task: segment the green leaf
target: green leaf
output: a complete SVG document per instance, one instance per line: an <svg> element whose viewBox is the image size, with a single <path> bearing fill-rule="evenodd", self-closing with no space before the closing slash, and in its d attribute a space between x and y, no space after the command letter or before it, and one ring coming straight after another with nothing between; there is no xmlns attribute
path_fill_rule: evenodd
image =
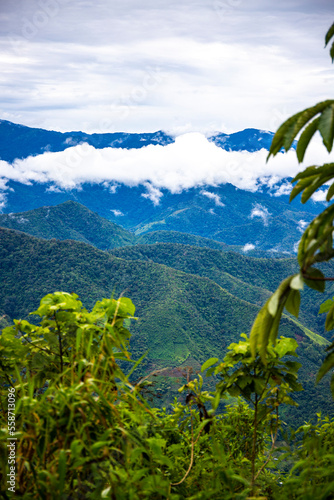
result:
<svg viewBox="0 0 334 500"><path fill-rule="evenodd" d="M318 129L319 120L320 118L319 117L315 119L305 128L298 141L296 151L299 164L303 161L305 153L311 139L315 133Z"/></svg>
<svg viewBox="0 0 334 500"><path fill-rule="evenodd" d="M334 102L333 100L328 100L318 103L314 106L306 109L292 116L281 125L275 134L271 144L267 160L269 159L271 155L275 156L283 148L288 151L297 135L309 121L319 114L322 114L324 110L331 107ZM331 120L329 111L327 111L322 120L321 129L324 142L328 143L328 139L332 136L329 134L330 129L329 125ZM311 127L304 137L300 149L300 153L303 157L308 144L307 140L313 130Z"/></svg>
<svg viewBox="0 0 334 500"><path fill-rule="evenodd" d="M326 34L325 39L325 47L326 47L331 39L334 35L334 22ZM334 42L333 41L330 51L330 55L333 63L334 59Z"/></svg>
<svg viewBox="0 0 334 500"><path fill-rule="evenodd" d="M331 378L331 382L330 384L332 396L334 399L334 373L333 373Z"/></svg>
<svg viewBox="0 0 334 500"><path fill-rule="evenodd" d="M330 40L334 35L334 22L328 30L325 36L325 47L326 47Z"/></svg>
<svg viewBox="0 0 334 500"><path fill-rule="evenodd" d="M320 117L318 129L323 139L323 142L326 147L328 152L331 152L333 144L334 130L334 108L333 103L324 109Z"/></svg>
<svg viewBox="0 0 334 500"><path fill-rule="evenodd" d="M218 358L212 357L214 358L210 358L206 361L204 363L201 368L201 372L204 372L205 370L213 365L218 362Z"/></svg>
<svg viewBox="0 0 334 500"><path fill-rule="evenodd" d="M218 391L217 390L214 398L211 404L212 404L212 407L215 411L218 407L221 399L221 393Z"/></svg>
<svg viewBox="0 0 334 500"><path fill-rule="evenodd" d="M290 354L295 352L298 347L298 344L296 340L292 338L289 338L281 337L278 341L274 349L275 351L279 356L281 358L287 354L289 353Z"/></svg>
<svg viewBox="0 0 334 500"><path fill-rule="evenodd" d="M285 364L289 371L289 373L296 373L302 366L302 364L296 361L289 361L291 360L287 361L286 360ZM298 348L298 343L297 346Z"/></svg>
<svg viewBox="0 0 334 500"><path fill-rule="evenodd" d="M294 315L297 319L298 318L300 305L300 294L299 290L291 290L287 298L285 305L287 311Z"/></svg>
<svg viewBox="0 0 334 500"><path fill-rule="evenodd" d="M301 273L299 273L292 277L291 281L290 282L290 288L294 290L302 290L304 286L304 282L303 277Z"/></svg>
<svg viewBox="0 0 334 500"><path fill-rule="evenodd" d="M325 282L323 273L318 269L311 267L307 269L307 273L304 276L304 280L306 284L308 287L316 290L322 292L324 292L325 288ZM313 278L313 281L312 279L308 279L308 277Z"/></svg>
<svg viewBox="0 0 334 500"><path fill-rule="evenodd" d="M121 315L127 316L128 315L133 316L135 312L135 307L131 299L125 297L121 297L117 302L118 306L119 306L118 310L118 314Z"/></svg>
<svg viewBox="0 0 334 500"><path fill-rule="evenodd" d="M59 491L60 497L63 493L65 485L66 473L66 451L64 450L60 450L59 457L58 469L59 479Z"/></svg>
<svg viewBox="0 0 334 500"><path fill-rule="evenodd" d="M279 306L280 296L281 298L281 293L279 289L277 289L270 299L269 299L267 307L269 314L274 317L276 314Z"/></svg>
<svg viewBox="0 0 334 500"><path fill-rule="evenodd" d="M334 59L334 43L333 43L330 50L330 55L333 63Z"/></svg>
<svg viewBox="0 0 334 500"><path fill-rule="evenodd" d="M322 303L319 310L319 314L323 313L327 313L331 308L334 304L334 296L333 299L329 299Z"/></svg>
<svg viewBox="0 0 334 500"><path fill-rule="evenodd" d="M326 197L326 201L328 201L329 202L334 195L334 183L332 183L328 190Z"/></svg>
<svg viewBox="0 0 334 500"><path fill-rule="evenodd" d="M334 328L334 303L333 305L329 310L326 317L325 327L328 332Z"/></svg>
<svg viewBox="0 0 334 500"><path fill-rule="evenodd" d="M101 498L108 498L110 497L111 487L110 485L109 487L108 487L102 491L101 496Z"/></svg>

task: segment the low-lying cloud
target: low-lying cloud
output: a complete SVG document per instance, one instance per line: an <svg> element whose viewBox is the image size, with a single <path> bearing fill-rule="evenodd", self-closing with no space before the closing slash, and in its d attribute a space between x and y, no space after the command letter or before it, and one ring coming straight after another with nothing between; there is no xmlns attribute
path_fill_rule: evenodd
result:
<svg viewBox="0 0 334 500"><path fill-rule="evenodd" d="M258 203L257 203L253 206L250 217L252 219L256 217L261 218L263 221L263 223L266 227L268 224L268 220L271 214L269 212L267 208L262 205Z"/></svg>
<svg viewBox="0 0 334 500"><path fill-rule="evenodd" d="M248 243L243 247L243 251L246 252L250 251L255 249L255 245L250 243Z"/></svg>
<svg viewBox="0 0 334 500"><path fill-rule="evenodd" d="M87 144L71 147L64 151L55 153L47 152L37 156L15 161L12 165L0 160L0 202L3 202L3 196L8 188L6 182L11 180L26 184L34 182L48 183L47 189L58 190L79 189L83 183L101 183L113 190L118 183L133 186L144 185L147 190L147 196L154 204L158 204L162 194L161 189L166 189L173 193L195 187L202 187L202 194L212 199L216 206L222 206L221 200L213 193L203 188L228 183L238 188L255 192L265 185L275 190L275 183L284 178L293 176L304 167L298 165L295 152L280 153L266 164L267 150L251 153L246 151L234 152L222 150L200 133L187 133L176 138L175 142L166 146L150 145L141 149L119 149L107 148L99 150ZM326 154L322 145L316 143L307 155L307 164L312 164L312 159L317 164L328 160L330 155ZM253 216L262 217L265 223L268 214L256 212L256 207ZM288 190L278 186L277 194L285 194Z"/></svg>

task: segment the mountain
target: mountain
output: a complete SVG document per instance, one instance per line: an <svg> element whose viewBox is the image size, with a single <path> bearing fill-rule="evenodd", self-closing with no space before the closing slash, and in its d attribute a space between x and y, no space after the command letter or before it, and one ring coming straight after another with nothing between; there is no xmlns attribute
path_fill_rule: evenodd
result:
<svg viewBox="0 0 334 500"><path fill-rule="evenodd" d="M29 185L10 181L8 185L7 197L5 209L7 214L25 212L44 206L54 206L69 200L76 201L108 220L139 236L156 231L175 231L214 240L227 245L235 245L259 251L269 251L273 254L286 252L293 254L302 233L302 228L312 220L319 211L317 203L311 202L304 206L296 199L289 205L287 196L277 197L266 191L254 192L240 190L230 184L225 184L217 187L195 188L173 194L166 190L161 190L160 204L154 205L148 197L148 192L145 186L128 187L122 184L113 188L99 184L83 184L81 188L68 191L55 190L45 184L33 183Z"/></svg>
<svg viewBox="0 0 334 500"><path fill-rule="evenodd" d="M104 250L136 244L165 243L176 243L209 248L224 251L233 251L241 253L245 253L243 246L237 245L232 246L215 240L182 232L161 230L135 234L101 216L75 201L70 200L55 206L46 206L23 212L4 214L0 214L0 226L20 231L35 236L47 239L55 238L62 240L71 239L91 244L100 249ZM246 250L247 254L256 257L268 257L268 252L255 249ZM282 253L276 252L270 255L277 258L286 256Z"/></svg>
<svg viewBox="0 0 334 500"><path fill-rule="evenodd" d="M250 260L237 254L225 253L182 245L168 245L164 244L125 248L114 251L115 255L104 252L82 242L39 239L17 231L1 228L0 233L0 249L1 269L0 310L8 318L25 318L29 311L36 309L41 297L56 290L76 292L87 307L106 296L123 294L130 297L136 305L138 320L131 325L131 348L135 359L149 351L139 370L141 376L161 367L168 367L172 370L187 367L197 370L206 359L212 356L223 357L228 345L239 338L240 333L248 332L261 303L270 293L264 288L266 278L270 282L270 275L266 265L270 262L274 264L279 262L272 259L254 259L254 270L249 265ZM317 411L334 412L334 405L329 402L329 381L324 381L319 392L314 385L314 379L328 341L312 332L297 320L284 316L281 327L281 334L298 339L300 359L302 363L301 378L307 390L296 397L301 404L299 410L288 409L287 418L293 414L294 421L301 423ZM170 375L161 379L164 401L170 401L177 393L177 376L170 371ZM236 277L222 269L214 268L219 253L226 264L231 261L230 272L240 275ZM244 281L249 274L261 280L263 287ZM207 253L196 254L199 250ZM242 267L242 259L247 259ZM163 263L153 262L160 259Z"/></svg>
<svg viewBox="0 0 334 500"><path fill-rule="evenodd" d="M41 154L45 152L57 152L84 143L86 143L98 149L109 147L115 148L136 149L152 144L167 145L175 140L163 131L158 131L154 133L124 133L120 132L114 133L102 133L88 134L80 131L63 133L55 131L51 131L38 128L33 128L14 123L4 120L0 120L0 135L1 139L0 154L0 159L4 160L8 162L12 162L16 159L20 159Z"/></svg>
<svg viewBox="0 0 334 500"><path fill-rule="evenodd" d="M86 143L98 149L110 147L114 148L137 149L150 145L167 145L174 142L174 137L163 131L159 131L152 133L128 133L122 132L89 134L81 131L74 131L65 133L20 125L6 120L0 120L0 159L11 163L16 159L21 159L41 154L48 151L53 152L62 151L70 147ZM269 149L273 136L272 132L250 128L239 132L228 134L218 132L207 139L226 151L239 151L244 150L252 152L257 151L263 148Z"/></svg>
<svg viewBox="0 0 334 500"><path fill-rule="evenodd" d="M260 307L285 277L298 271L296 259L269 258L266 252L257 252L262 258L253 258L256 254L256 249L245 252L241 246L230 246L211 239L180 232L164 230L135 234L98 215L77 202L68 201L56 206L43 207L25 212L0 215L0 226L16 230L45 239L72 240L84 242L103 250L109 250L113 255L126 260L153 262L166 265L177 270L211 279L220 286L239 298ZM303 323L319 334L324 335L323 318L318 315L320 303L332 295L322 297L315 293L306 292L305 305L301 312ZM330 262L325 270L326 275L334 275L334 267ZM333 289L328 285L330 295Z"/></svg>
<svg viewBox="0 0 334 500"><path fill-rule="evenodd" d="M30 211L18 213L4 214L0 215L0 226L21 231L39 237L49 239L54 238L62 240L71 239L91 244L100 249L104 250L127 245L132 244L134 239L134 235L128 231L110 221L101 217L84 206L72 201L67 201L54 207L42 207Z"/></svg>
<svg viewBox="0 0 334 500"><path fill-rule="evenodd" d="M276 259L268 258L256 258L229 251L218 251L214 249L171 243L157 243L155 244L135 245L111 250L112 254L127 260L156 262L187 273L209 278L235 296L257 306L261 306L276 289L283 279L299 271L297 260L293 258ZM326 300L333 297L334 291L334 285L328 284L325 293L321 294L308 288L302 292L302 299L299 320L304 328L304 333L312 339L316 339L312 331L331 340L332 332L327 332L324 327L325 317L319 314L320 305ZM325 276L334 276L334 263L330 262L321 266Z"/></svg>
<svg viewBox="0 0 334 500"><path fill-rule="evenodd" d="M209 138L210 141L215 143L215 144L223 149L231 151L239 151L243 150L253 152L263 149L269 150L274 134L273 132L264 131L252 128L250 128L242 131L230 134L220 133L219 132Z"/></svg>
<svg viewBox="0 0 334 500"><path fill-rule="evenodd" d="M203 186L172 193L168 190L156 188L148 182L132 187L116 183L84 184L72 189L63 189L49 182L23 182L8 181L4 178L0 194L0 206L5 214L27 212L44 206L51 207L70 200L78 202L99 215L138 236L157 231L171 231L213 240L223 244L241 248L260 256L262 252L269 252L273 255L294 254L303 229L319 211L318 204L311 201L304 207L297 198L289 205L287 195L277 196L279 188L287 181L281 181L271 187L259 179L257 192L242 190L228 183L217 186ZM47 151L60 151L86 141L96 148L140 148L150 145L166 146L174 141L173 137L161 131L153 133L131 134L127 133L89 134L82 132L68 132L64 133L33 128L0 120L0 158L8 162L31 155L39 155ZM253 129L247 129L231 134L217 133L207 138L218 146L229 151L244 151L253 152L269 148L274 133ZM65 235L64 224L58 224L60 236L91 241L72 234ZM46 228L42 232L26 231L37 236L54 233L56 229L45 232ZM19 228L6 222L5 227Z"/></svg>

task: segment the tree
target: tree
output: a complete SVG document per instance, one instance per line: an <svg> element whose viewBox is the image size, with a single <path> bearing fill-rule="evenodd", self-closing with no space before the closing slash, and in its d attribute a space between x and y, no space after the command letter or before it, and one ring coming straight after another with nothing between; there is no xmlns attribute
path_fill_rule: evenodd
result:
<svg viewBox="0 0 334 500"><path fill-rule="evenodd" d="M266 362L269 344L275 344L277 338L280 321L284 308L298 318L300 302L300 291L305 285L320 292L324 292L326 281L334 281L334 277L325 277L319 268L315 267L318 263L331 260L334 256L333 239L334 203L316 217L305 230L299 244L298 253L299 273L285 279L259 312L254 322L250 336L251 350L254 358L258 348L263 361ZM334 138L334 100L325 100L292 116L280 126L274 136L267 159L275 155L283 149L287 152L291 147L295 138L301 133L296 150L297 158L299 163L303 161L306 150L315 133L320 132L323 143L329 153L332 149ZM291 181L295 184L290 196L290 201L300 193L302 203L306 203L318 188L330 185L327 189L326 200L330 201L334 195L334 163L327 163L321 166L310 166L300 173ZM317 375L317 382L334 367L334 342L326 349L328 353ZM322 304L320 312L327 312L325 327L328 331L334 328L334 298ZM334 22L325 36L325 47L334 37ZM331 46L330 53L333 63L334 57L334 40ZM331 380L331 389L334 397L334 373Z"/></svg>

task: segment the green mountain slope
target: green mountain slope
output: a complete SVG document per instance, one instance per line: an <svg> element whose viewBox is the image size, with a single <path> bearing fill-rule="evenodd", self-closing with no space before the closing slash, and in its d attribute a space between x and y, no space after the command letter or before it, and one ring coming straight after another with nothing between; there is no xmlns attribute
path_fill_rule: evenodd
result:
<svg viewBox="0 0 334 500"><path fill-rule="evenodd" d="M64 202L54 206L46 206L23 212L4 214L0 214L0 226L21 231L31 235L47 239L55 238L62 240L71 239L92 244L98 248L104 250L134 244L150 244L159 242L166 243L177 243L210 248L225 251L233 251L241 253L245 253L241 245L228 245L222 242L183 232L173 231L151 231L147 233L136 235L118 225L90 210L82 204L72 200ZM262 251L255 248L247 251L247 255L255 257L283 257L284 254Z"/></svg>
<svg viewBox="0 0 334 500"><path fill-rule="evenodd" d="M289 275L299 272L296 259L288 258L283 259L253 258L230 251L224 252L213 249L193 247L193 246L168 243L158 243L149 245L139 245L112 250L113 254L124 259L150 261L161 263L185 272L207 277L211 279L234 295L255 305L262 305L283 279ZM334 285L328 284L325 293L321 294L309 289L303 290L301 308L299 319L303 325L330 340L332 334L324 330L325 317L318 314L321 303L334 295ZM328 263L321 266L327 276L334 276L334 267L332 263Z"/></svg>
<svg viewBox="0 0 334 500"><path fill-rule="evenodd" d="M12 318L26 317L27 312L35 309L43 295L56 290L76 292L87 307L105 296L124 294L130 297L136 305L138 319L131 327L132 334L131 345L134 358L138 359L143 352L150 351L138 372L142 375L162 367L191 367L196 371L209 356L222 357L230 343L239 339L240 332L248 332L259 307L230 293L208 277L203 277L147 260L126 260L96 249L90 245L73 241L42 240L9 229L0 229L0 256L1 262L0 277L2 285L0 292L0 311ZM296 337L300 345L300 359L303 365L301 377L308 390L297 397L306 404L298 410L292 410L294 417L301 421L307 417L309 411L334 411L329 403L328 384L324 381L318 394L313 382L323 355L323 347L312 341L306 333L304 327L286 316L282 323L281 334ZM177 393L178 381L174 378L168 377L163 380L164 397L170 401Z"/></svg>
<svg viewBox="0 0 334 500"><path fill-rule="evenodd" d="M176 243L205 248L209 248L222 251L231 251L244 254L248 256L262 258L286 258L286 254L275 251L275 252L259 250L255 248L249 248L245 250L243 245L228 245L223 242L183 232L158 230L140 234L135 237L135 244L142 244L169 243Z"/></svg>
<svg viewBox="0 0 334 500"><path fill-rule="evenodd" d="M68 201L59 205L51 207L42 207L26 212L11 214L4 214L0 215L0 226L21 231L39 237L49 239L54 238L62 240L71 239L91 244L103 250L131 244L135 237L128 231L93 212L77 202Z"/></svg>
<svg viewBox="0 0 334 500"><path fill-rule="evenodd" d="M136 305L139 320L133 327L135 342L142 347L140 351L151 348L150 358L177 365L181 360L175 360L175 349L184 351L182 359L186 358L190 351L199 362L217 350L221 351L243 331L249 329L257 310L255 306L232 295L210 279L183 272L161 264L140 261L135 262L119 258L96 249L89 245L73 241L41 240L13 230L0 229L0 256L2 264L0 274L2 285L0 292L0 309L10 317L24 317L30 309L37 307L40 297L58 288L70 292L75 291L89 306L103 296L123 293L131 297Z"/></svg>

